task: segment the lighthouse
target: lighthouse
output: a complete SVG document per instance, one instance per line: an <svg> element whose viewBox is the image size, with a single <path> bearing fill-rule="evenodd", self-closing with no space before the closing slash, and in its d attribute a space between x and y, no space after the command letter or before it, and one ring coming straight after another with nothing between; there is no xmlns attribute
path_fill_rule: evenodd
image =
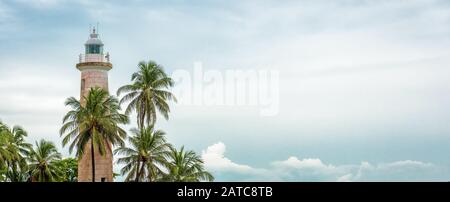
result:
<svg viewBox="0 0 450 202"><path fill-rule="evenodd" d="M81 72L80 102L82 106L86 102L84 98L88 93L91 88L98 87L108 91L108 71L112 69L112 65L110 61L109 53L104 54L103 44L99 37L94 26L91 32L88 39L85 44L85 53L79 55L79 61L75 67ZM94 161L92 161L92 152L90 147L90 143L87 143L82 156L78 162L78 182L92 182L93 174L92 175L93 165L95 168L95 182L113 182L113 168L112 145L109 143L106 144L106 152L102 156L98 150L94 151Z"/></svg>

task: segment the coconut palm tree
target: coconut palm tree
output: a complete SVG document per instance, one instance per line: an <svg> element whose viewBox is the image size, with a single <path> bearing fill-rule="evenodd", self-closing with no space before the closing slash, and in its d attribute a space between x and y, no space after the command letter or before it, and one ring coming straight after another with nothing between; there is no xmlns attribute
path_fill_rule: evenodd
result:
<svg viewBox="0 0 450 202"><path fill-rule="evenodd" d="M10 128L5 124L0 122L0 170L2 166L5 173L7 181L23 181L27 175L27 163L25 158L29 153L30 148L31 150L32 145L26 142L24 138L27 136L27 132L23 128L19 126L15 126Z"/></svg>
<svg viewBox="0 0 450 202"><path fill-rule="evenodd" d="M42 139L38 142L36 142L36 149L31 148L30 155L28 158L30 168L31 176L32 181L45 182L49 182L58 181L62 174L57 165L56 166L56 162L61 159L61 154L57 150L55 146L52 142L46 141Z"/></svg>
<svg viewBox="0 0 450 202"><path fill-rule="evenodd" d="M11 143L15 148L17 151L17 152L22 158L28 155L29 151L32 147L32 145L31 144L26 142L25 139L28 135L26 131L20 126L14 126L12 129L8 130L6 130L9 134L11 138Z"/></svg>
<svg viewBox="0 0 450 202"><path fill-rule="evenodd" d="M94 152L98 151L101 155L105 155L106 149L112 150L111 145L114 146L116 145L123 146L124 142L123 140L126 136L126 132L118 124L126 124L130 121L126 115L119 113L120 107L117 99L113 96L108 95L108 92L100 88L91 88L87 96L83 97L85 100L85 104L81 105L79 101L73 97L68 98L65 104L73 109L63 117L63 125L60 130L61 137L65 134L62 142L64 146L72 141L69 147L69 151L72 152L75 148L77 151L76 156L80 159L88 144L90 146L92 165L92 179L95 183L95 156Z"/></svg>
<svg viewBox="0 0 450 202"><path fill-rule="evenodd" d="M6 128L6 127L1 121L0 123L0 171L4 171L6 168L7 163L6 162L12 157L10 157L11 155L8 149L8 141L9 139L5 132Z"/></svg>
<svg viewBox="0 0 450 202"><path fill-rule="evenodd" d="M8 169L7 162L12 158L12 154L10 152L8 148L9 142L8 144L9 139L5 132L6 129L3 123L1 121L0 124L0 179L1 181L5 181L6 179L5 175Z"/></svg>
<svg viewBox="0 0 450 202"><path fill-rule="evenodd" d="M24 167L15 166L11 168L8 168L5 172L4 177L5 179L3 180L10 182L26 182L30 180L29 169L28 171L28 166Z"/></svg>
<svg viewBox="0 0 450 202"><path fill-rule="evenodd" d="M160 130L154 130L152 126L143 129L141 130L135 129L131 129L133 136L129 137L130 147L125 146L118 148L114 151L115 154L124 155L124 157L119 158L116 163L125 164L125 165L121 170L121 175L127 175L125 181L154 181L160 172L162 174L161 167L165 166L167 163L166 159L169 155L170 144L166 142L165 136L165 132Z"/></svg>
<svg viewBox="0 0 450 202"><path fill-rule="evenodd" d="M202 158L193 151L184 151L184 147L180 147L182 148L178 151L174 148L172 148L169 156L168 173L163 176L160 180L162 181L181 182L190 182L209 181L213 181L214 177L208 172L204 170Z"/></svg>
<svg viewBox="0 0 450 202"><path fill-rule="evenodd" d="M172 79L166 75L162 67L153 61L145 62L143 61L138 64L139 71L134 73L131 78L133 84L126 85L119 88L117 92L118 97L123 93L127 93L120 99L120 104L127 102L129 102L125 112L128 116L134 110L137 114L137 124L141 130L144 126L144 122L147 126L154 125L157 111L164 116L166 120L168 119L170 110L169 106L167 102L173 100L176 102L176 98L171 92L167 91L174 83Z"/></svg>

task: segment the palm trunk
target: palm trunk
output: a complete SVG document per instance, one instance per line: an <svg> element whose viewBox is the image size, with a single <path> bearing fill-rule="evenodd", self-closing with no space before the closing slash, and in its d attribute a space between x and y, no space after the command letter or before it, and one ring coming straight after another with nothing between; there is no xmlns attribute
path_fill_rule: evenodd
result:
<svg viewBox="0 0 450 202"><path fill-rule="evenodd" d="M153 168L151 167L148 168L149 172L148 170L149 174L148 178L149 182L152 182L152 176L154 173L153 172Z"/></svg>
<svg viewBox="0 0 450 202"><path fill-rule="evenodd" d="M144 123L145 115L143 112L140 117L139 123L139 127L141 131L144 129Z"/></svg>
<svg viewBox="0 0 450 202"><path fill-rule="evenodd" d="M95 182L95 161L94 148L94 144L92 139L91 142L91 155L92 171L92 182Z"/></svg>
<svg viewBox="0 0 450 202"><path fill-rule="evenodd" d="M138 164L136 168L136 171L135 182L139 182L139 175L140 165L140 161L138 158L138 163L136 164Z"/></svg>
<svg viewBox="0 0 450 202"><path fill-rule="evenodd" d="M141 166L140 173L140 175L144 173L144 169L145 163L144 161Z"/></svg>

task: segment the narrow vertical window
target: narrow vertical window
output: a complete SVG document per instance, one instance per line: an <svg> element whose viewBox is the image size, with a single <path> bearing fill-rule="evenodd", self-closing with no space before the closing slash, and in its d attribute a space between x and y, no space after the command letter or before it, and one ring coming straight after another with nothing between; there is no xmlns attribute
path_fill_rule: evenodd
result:
<svg viewBox="0 0 450 202"><path fill-rule="evenodd" d="M81 82L81 91L83 91L85 87L85 79L82 79Z"/></svg>

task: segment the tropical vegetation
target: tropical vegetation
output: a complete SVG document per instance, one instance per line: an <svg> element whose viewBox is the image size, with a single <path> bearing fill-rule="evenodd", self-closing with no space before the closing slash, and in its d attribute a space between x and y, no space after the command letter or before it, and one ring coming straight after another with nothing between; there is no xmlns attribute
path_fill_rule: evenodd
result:
<svg viewBox="0 0 450 202"><path fill-rule="evenodd" d="M168 158L171 145L165 141L165 132L160 130L154 130L153 127L148 127L141 130L135 128L131 130L133 136L128 138L130 145L129 147L124 146L116 149L113 153L123 156L116 161L120 164L125 164L121 171L122 175L126 176L125 181L155 181L161 172L161 167L168 165L167 156Z"/></svg>
<svg viewBox="0 0 450 202"><path fill-rule="evenodd" d="M25 137L27 137L27 133L21 126L15 126L11 128L7 125L0 121L0 182L25 182L29 181L40 182L53 182L76 181L77 165L76 159L72 158L68 158L62 159L60 154L57 150L56 146L51 142L41 140L35 143L35 147L25 141Z"/></svg>
<svg viewBox="0 0 450 202"><path fill-rule="evenodd" d="M168 173L162 175L161 181L180 182L188 182L209 181L213 181L214 178L209 172L205 171L201 157L191 150L187 151L184 150L184 147L181 147L180 150L174 149L176 148L171 148L169 158Z"/></svg>
<svg viewBox="0 0 450 202"><path fill-rule="evenodd" d="M92 88L84 98L85 102L83 105L78 100L73 97L68 98L65 104L73 109L64 116L63 121L64 125L60 128L60 134L64 137L62 142L64 146L68 144L72 139L72 141L69 147L69 153L76 149L76 157L81 158L86 148L89 147L91 152L92 168L92 180L95 181L95 152L99 152L103 156L106 152L106 150L111 150L110 142L113 146L117 145L122 146L124 143L123 139L126 137L126 132L118 124L127 124L129 121L128 116L119 113L120 107L118 101L114 96L110 96L107 91L100 88Z"/></svg>
<svg viewBox="0 0 450 202"><path fill-rule="evenodd" d="M26 141L28 134L21 126L10 127L0 121L0 182L77 182L78 162L84 153L90 151L92 162L92 180L95 181L95 151L104 156L107 151L112 151L117 157L116 163L123 166L120 173L125 181L148 182L168 181L173 182L186 182L213 181L214 177L204 169L202 158L192 150L185 150L183 146L178 150L167 141L165 131L156 129L157 114L161 114L168 121L170 110L170 101L177 102L175 97L169 90L174 85L174 81L165 73L162 66L153 61L143 62L138 63L138 71L132 74L131 83L118 88L117 96L123 95L120 100L103 89L99 88L91 88L88 93L79 100L73 97L67 99L64 104L72 109L65 114L59 133L62 138L62 146L68 146L70 154L75 150L75 158L63 158L54 143L43 139L36 141L34 146ZM129 123L129 116L132 112L136 114L136 122L138 127L130 130L129 136L122 126ZM120 106L126 104L125 110L122 114ZM113 177L117 177L116 172Z"/></svg>
<svg viewBox="0 0 450 202"><path fill-rule="evenodd" d="M29 170L30 176L32 181L45 182L50 182L59 181L63 174L61 169L57 166L57 162L61 159L61 154L57 150L54 144L51 142L46 141L42 139L38 142L36 142L36 148L31 148L29 158L28 156L29 166Z"/></svg>

